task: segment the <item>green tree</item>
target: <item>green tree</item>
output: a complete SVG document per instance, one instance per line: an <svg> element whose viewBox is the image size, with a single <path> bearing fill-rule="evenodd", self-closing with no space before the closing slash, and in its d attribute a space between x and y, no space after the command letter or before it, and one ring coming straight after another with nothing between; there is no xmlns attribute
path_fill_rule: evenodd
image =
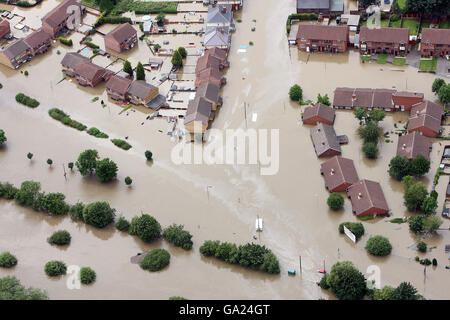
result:
<svg viewBox="0 0 450 320"><path fill-rule="evenodd" d="M329 197L328 198L327 203L328 205L331 209L336 211L342 208L344 204L344 199L341 194L337 193L331 193Z"/></svg>
<svg viewBox="0 0 450 320"><path fill-rule="evenodd" d="M366 280L361 272L357 269L354 266L350 261L344 261L342 262L336 262L331 269L330 273L327 278L327 282L330 289L336 296L339 300L359 300L363 298L366 292Z"/></svg>
<svg viewBox="0 0 450 320"><path fill-rule="evenodd" d="M150 150L146 150L148 151L145 151L145 156L148 161L152 160L152 152Z"/></svg>
<svg viewBox="0 0 450 320"><path fill-rule="evenodd" d="M125 182L127 186L128 184L128 186L132 184L132 179L128 176L125 178Z"/></svg>
<svg viewBox="0 0 450 320"><path fill-rule="evenodd" d="M437 200L433 197L429 196L430 197L425 198L421 206L421 210L426 214L433 214L438 206Z"/></svg>
<svg viewBox="0 0 450 320"><path fill-rule="evenodd" d="M70 210L70 206L65 201L65 195L61 193L49 193L49 194L41 196L38 201L37 207L36 208L44 211L49 213L53 215L63 215L67 214Z"/></svg>
<svg viewBox="0 0 450 320"><path fill-rule="evenodd" d="M425 242L421 241L417 243L417 250L424 253L425 252L427 251L427 244Z"/></svg>
<svg viewBox="0 0 450 320"><path fill-rule="evenodd" d="M79 155L78 159L75 164L78 169L83 176L94 173L94 172L96 168L97 161L99 158L97 150L92 149L88 149L83 152Z"/></svg>
<svg viewBox="0 0 450 320"><path fill-rule="evenodd" d="M216 251L215 253L215 257L224 261L231 264L234 264L239 262L239 252L238 248L235 244L227 242L223 242L218 246Z"/></svg>
<svg viewBox="0 0 450 320"><path fill-rule="evenodd" d="M379 235L370 238L367 242L365 247L368 252L373 255L380 256L385 256L390 254L392 250L392 246L387 238Z"/></svg>
<svg viewBox="0 0 450 320"><path fill-rule="evenodd" d="M418 155L412 160L411 165L411 174L415 176L421 176L429 172L430 168L430 161L426 159L423 155Z"/></svg>
<svg viewBox="0 0 450 320"><path fill-rule="evenodd" d="M69 232L66 230L59 230L55 232L48 238L48 242L51 244L58 245L67 245L69 244L71 240L71 236Z"/></svg>
<svg viewBox="0 0 450 320"><path fill-rule="evenodd" d="M384 111L379 109L371 109L373 110L369 111L369 116L370 120L377 122L378 122L382 121L385 117L385 115L386 115Z"/></svg>
<svg viewBox="0 0 450 320"><path fill-rule="evenodd" d="M84 284L90 284L96 281L96 272L92 269L89 267L82 267L80 270L80 282Z"/></svg>
<svg viewBox="0 0 450 320"><path fill-rule="evenodd" d="M31 160L33 156L33 154L29 152L28 151L27 157L30 161Z"/></svg>
<svg viewBox="0 0 450 320"><path fill-rule="evenodd" d="M318 94L317 99L317 103L321 103L325 105L330 106L331 104L331 102L330 102L328 94L326 94L323 96L320 94Z"/></svg>
<svg viewBox="0 0 450 320"><path fill-rule="evenodd" d="M405 190L409 189L410 187L416 183L413 177L409 175L405 176L404 176L401 181L405 188Z"/></svg>
<svg viewBox="0 0 450 320"><path fill-rule="evenodd" d="M326 274L324 274L321 279L319 283L319 285L322 289L326 290L330 289L330 286L328 284L328 275Z"/></svg>
<svg viewBox="0 0 450 320"><path fill-rule="evenodd" d="M379 129L377 124L373 121L368 121L365 125L360 127L358 130L359 135L363 140L365 142L370 142L377 143L380 135Z"/></svg>
<svg viewBox="0 0 450 320"><path fill-rule="evenodd" d="M183 59L185 59L187 56L187 52L185 48L183 47L179 47L177 51L178 51Z"/></svg>
<svg viewBox="0 0 450 320"><path fill-rule="evenodd" d="M433 83L432 86L432 93L433 91L436 95L438 93L440 88L444 85L446 85L446 81L441 78L436 78Z"/></svg>
<svg viewBox="0 0 450 320"><path fill-rule="evenodd" d="M85 206L83 210L83 221L88 224L90 224L98 228L104 228L109 224L114 221L115 213L115 209L111 208L108 202L94 202Z"/></svg>
<svg viewBox="0 0 450 320"><path fill-rule="evenodd" d="M51 168L51 166L53 163L52 159L48 158L50 159L47 159L47 163Z"/></svg>
<svg viewBox="0 0 450 320"><path fill-rule="evenodd" d="M149 253L145 256L140 265L142 269L151 271L153 272L158 271L169 265L170 261L170 256L169 252L163 249L154 249Z"/></svg>
<svg viewBox="0 0 450 320"><path fill-rule="evenodd" d="M392 294L391 299L394 300L418 300L417 289L408 282L402 282L394 291Z"/></svg>
<svg viewBox="0 0 450 320"><path fill-rule="evenodd" d="M65 263L61 261L52 260L54 261L50 261L45 264L45 272L47 275L52 277L61 275L65 275L67 271L67 267Z"/></svg>
<svg viewBox="0 0 450 320"><path fill-rule="evenodd" d="M75 203L77 204L71 206L69 210L70 215L72 219L72 220L79 221L83 221L83 210L85 206L83 203L79 202Z"/></svg>
<svg viewBox="0 0 450 320"><path fill-rule="evenodd" d="M129 232L131 235L135 235L145 242L150 242L159 238L161 234L161 226L157 220L153 217L147 214L143 214L139 217L134 217L131 222Z"/></svg>
<svg viewBox="0 0 450 320"><path fill-rule="evenodd" d="M177 51L175 51L172 56L171 62L173 66L178 66L176 67L182 66L183 63L181 54Z"/></svg>
<svg viewBox="0 0 450 320"><path fill-rule="evenodd" d="M96 168L96 173L98 177L101 182L108 182L115 178L116 178L118 169L116 163L108 158L106 158L99 161L97 161Z"/></svg>
<svg viewBox="0 0 450 320"><path fill-rule="evenodd" d="M123 71L127 73L132 77L133 77L133 70L131 64L128 60L125 60L123 64Z"/></svg>
<svg viewBox="0 0 450 320"><path fill-rule="evenodd" d="M111 0L100 0L99 3L100 10L103 12L104 11L110 12L114 7L114 2Z"/></svg>
<svg viewBox="0 0 450 320"><path fill-rule="evenodd" d="M363 236L365 232L365 230L363 224L359 222L358 223L348 222L344 222L340 224L338 229L341 234L344 234L344 226L347 228L355 235L356 239L357 240Z"/></svg>
<svg viewBox="0 0 450 320"><path fill-rule="evenodd" d="M365 142L363 145L362 150L367 158L370 159L376 159L379 151L375 143L371 142Z"/></svg>
<svg viewBox="0 0 450 320"><path fill-rule="evenodd" d="M37 199L37 198L39 194L40 187L40 183L39 182L31 181L24 181L21 185L21 187L17 192L15 195L15 199L18 204L24 206L32 206Z"/></svg>
<svg viewBox="0 0 450 320"><path fill-rule="evenodd" d="M138 62L136 69L136 80L141 80L145 81L145 71L143 66L141 62Z"/></svg>
<svg viewBox="0 0 450 320"><path fill-rule="evenodd" d="M173 224L163 230L163 237L169 242L176 246L181 247L185 250L189 250L191 249L193 244L192 239L191 241L192 236L189 232L183 229L183 225L179 225Z"/></svg>
<svg viewBox="0 0 450 320"><path fill-rule="evenodd" d="M0 147L7 141L6 134L5 136L5 131L1 129L0 130Z"/></svg>
<svg viewBox="0 0 450 320"><path fill-rule="evenodd" d="M122 215L118 220L115 225L116 229L120 231L128 232L128 231L130 227L130 224Z"/></svg>
<svg viewBox="0 0 450 320"><path fill-rule="evenodd" d="M444 104L449 104L450 102L450 84L448 84L444 86L444 85L439 89L438 94L439 101Z"/></svg>
<svg viewBox="0 0 450 320"><path fill-rule="evenodd" d="M373 300L391 300L394 292L395 290L396 289L390 286L385 286L381 289L377 289L375 290Z"/></svg>
<svg viewBox="0 0 450 320"><path fill-rule="evenodd" d="M409 228L412 232L417 233L421 232L423 229L424 216L420 215L418 215L416 216L410 217L408 221L409 225Z"/></svg>
<svg viewBox="0 0 450 320"><path fill-rule="evenodd" d="M395 157L391 159L389 166L389 175L393 178L399 181L401 181L404 177L409 175L411 171L411 164L408 158L400 156L395 156Z"/></svg>
<svg viewBox="0 0 450 320"><path fill-rule="evenodd" d="M425 217L423 221L423 230L430 233L436 232L438 228L442 225L443 221L440 217L435 215L430 215L432 216Z"/></svg>
<svg viewBox="0 0 450 320"><path fill-rule="evenodd" d="M353 112L356 118L361 121L367 117L367 109L363 107L358 107L354 109Z"/></svg>
<svg viewBox="0 0 450 320"><path fill-rule="evenodd" d="M301 101L303 97L303 93L302 88L298 85L296 84L292 86L289 91L289 96L292 101L296 101L297 102Z"/></svg>
<svg viewBox="0 0 450 320"><path fill-rule="evenodd" d="M0 267L5 268L11 268L17 265L18 261L16 257L9 252L5 251L7 252L4 252L0 253ZM0 290L1 292L1 288L0 286Z"/></svg>
<svg viewBox="0 0 450 320"><path fill-rule="evenodd" d="M48 296L46 291L40 289L32 288L34 287L25 288L16 277L12 276L7 276L0 279L0 301L5 300L48 300Z"/></svg>
<svg viewBox="0 0 450 320"><path fill-rule="evenodd" d="M216 253L220 245L220 242L218 241L206 240L203 244L199 249L200 253L205 256L215 256Z"/></svg>
<svg viewBox="0 0 450 320"><path fill-rule="evenodd" d="M165 15L163 13L159 13L156 18L157 23L159 24L163 24L165 20Z"/></svg>
<svg viewBox="0 0 450 320"><path fill-rule="evenodd" d="M74 166L74 163L73 162L69 162L68 164L68 168L72 171Z"/></svg>
<svg viewBox="0 0 450 320"><path fill-rule="evenodd" d="M264 254L263 258L263 262L260 269L263 271L267 272L270 274L278 274L280 273L280 269L279 262L276 256L271 252L268 252Z"/></svg>
<svg viewBox="0 0 450 320"><path fill-rule="evenodd" d="M408 210L410 211L414 211L421 208L422 204L428 195L428 193L425 185L421 182L417 182L405 191L404 196L404 203Z"/></svg>

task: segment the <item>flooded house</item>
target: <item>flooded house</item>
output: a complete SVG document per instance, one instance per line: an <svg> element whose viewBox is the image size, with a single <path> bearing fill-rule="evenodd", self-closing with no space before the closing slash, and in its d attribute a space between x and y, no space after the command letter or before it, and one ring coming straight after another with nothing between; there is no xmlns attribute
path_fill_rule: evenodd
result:
<svg viewBox="0 0 450 320"><path fill-rule="evenodd" d="M43 53L47 52L48 50L51 46L51 38L49 34L45 32L41 29L38 30L33 32L23 39L30 48L30 52L32 56Z"/></svg>
<svg viewBox="0 0 450 320"><path fill-rule="evenodd" d="M336 26L320 25L303 24L299 25L296 39L297 39L298 50L309 52L324 52L341 53L346 51L349 40L349 30L347 26Z"/></svg>
<svg viewBox="0 0 450 320"><path fill-rule="evenodd" d="M359 179L353 160L344 157L336 156L321 164L320 173L324 176L326 189L330 192L345 192L347 188L358 181Z"/></svg>
<svg viewBox="0 0 450 320"><path fill-rule="evenodd" d="M198 86L198 87L196 91L196 97L202 97L212 104L211 109L214 111L219 107L221 106L223 101L219 94L220 90L220 87L210 82L205 82Z"/></svg>
<svg viewBox="0 0 450 320"><path fill-rule="evenodd" d="M184 120L184 126L187 132L192 133L204 133L208 127L209 121L214 119L214 113L212 110L212 103L200 96L196 96L194 100L189 100L187 111Z"/></svg>
<svg viewBox="0 0 450 320"><path fill-rule="evenodd" d="M310 130L310 134L314 147L317 157L329 157L339 155L341 154L341 147L334 129L331 125L320 123L314 127Z"/></svg>
<svg viewBox="0 0 450 320"><path fill-rule="evenodd" d="M229 67L229 62L227 59L227 50L222 49L217 47L211 47L213 48L209 48L205 51L204 56L208 56L211 55L220 60L221 64L225 67Z"/></svg>
<svg viewBox="0 0 450 320"><path fill-rule="evenodd" d="M74 52L68 52L64 57L61 62L62 68L62 72L66 75L70 77L75 77L75 70L77 66L81 63L86 62L90 62L90 59L78 53Z"/></svg>
<svg viewBox="0 0 450 320"><path fill-rule="evenodd" d="M227 5L231 6L231 10L234 11L239 11L243 6L243 1L245 0L203 0L203 4L208 6L209 5Z"/></svg>
<svg viewBox="0 0 450 320"><path fill-rule="evenodd" d="M207 27L204 35L203 46L207 49L216 48L228 50L231 45L231 37L229 27Z"/></svg>
<svg viewBox="0 0 450 320"><path fill-rule="evenodd" d="M297 6L296 4L297 13L310 13L323 14L324 16L328 16L331 14L344 14L344 5L343 1L339 0L297 0Z"/></svg>
<svg viewBox="0 0 450 320"><path fill-rule="evenodd" d="M416 132L412 132L405 135L400 136L398 140L397 151L397 156L407 157L410 160L414 159L416 156L420 155L424 156L428 160L430 160L430 153L432 148L432 144L431 139L427 137Z"/></svg>
<svg viewBox="0 0 450 320"><path fill-rule="evenodd" d="M395 55L406 55L409 51L409 28L390 28L386 27L376 28L361 27L359 35L359 45L361 54L374 54L383 53Z"/></svg>
<svg viewBox="0 0 450 320"><path fill-rule="evenodd" d="M128 98L128 89L132 83L133 81L130 79L118 76L119 75L115 75L111 77L110 78L106 84L106 89L108 96L112 99L120 101L126 101Z"/></svg>
<svg viewBox="0 0 450 320"><path fill-rule="evenodd" d="M74 8L78 7L79 12L83 15L87 9L76 0L65 0L49 12L41 19L42 23L42 30L49 34L52 38L56 38L63 32L68 29L74 29L76 21L74 14L76 12Z"/></svg>
<svg viewBox="0 0 450 320"><path fill-rule="evenodd" d="M197 61L196 68L196 74L208 68L214 68L218 70L221 70L227 66L226 64L221 61L222 60L210 54L206 55L204 55L200 57Z"/></svg>
<svg viewBox="0 0 450 320"><path fill-rule="evenodd" d="M377 182L369 180L360 180L347 188L347 197L351 200L352 208L353 213L359 217L364 216L389 215L389 208L386 201L385 197L380 184Z"/></svg>
<svg viewBox="0 0 450 320"><path fill-rule="evenodd" d="M210 67L205 69L204 69L196 74L195 86L196 88L202 84L205 83L211 83L219 87L221 87L226 83L226 79L220 70L216 68Z"/></svg>
<svg viewBox="0 0 450 320"><path fill-rule="evenodd" d="M75 69L75 77L78 83L82 86L89 86L94 87L98 85L101 81L107 80L108 71L104 68L89 62L85 61L78 64Z"/></svg>
<svg viewBox="0 0 450 320"><path fill-rule="evenodd" d="M407 111L411 110L412 107L424 101L424 94L422 93L412 92L400 91L402 92L397 92L392 95L392 99L394 104L395 109L399 109L401 111Z"/></svg>
<svg viewBox="0 0 450 320"><path fill-rule="evenodd" d="M22 39L18 39L10 44L6 47L0 51L0 63L13 69L17 69L21 65L27 62L32 58L29 45Z"/></svg>
<svg viewBox="0 0 450 320"><path fill-rule="evenodd" d="M121 52L128 50L134 47L137 43L137 32L130 23L123 23L116 27L112 31L105 35L104 40L106 49L109 49L120 53Z"/></svg>
<svg viewBox="0 0 450 320"><path fill-rule="evenodd" d="M334 90L333 107L337 109L346 109L350 110L359 107L363 107L369 110L376 109L381 109L388 112L395 111L393 99L392 100L393 94L397 91L390 89L382 89L360 88L347 88L341 87Z"/></svg>
<svg viewBox="0 0 450 320"><path fill-rule="evenodd" d="M327 105L320 103L310 106L306 107L302 115L302 119L304 124L309 124L314 125L318 123L325 123L323 124L333 125L335 118L335 110Z"/></svg>
<svg viewBox="0 0 450 320"><path fill-rule="evenodd" d="M440 55L444 57L450 54L450 29L423 28L421 38L421 55L427 57L433 56L432 57Z"/></svg>
<svg viewBox="0 0 450 320"><path fill-rule="evenodd" d="M441 131L441 124L444 113L443 107L434 103L427 100L415 106L411 110L410 117L408 125L408 133L414 132L416 131L428 137L436 137Z"/></svg>
<svg viewBox="0 0 450 320"><path fill-rule="evenodd" d="M133 104L138 105L142 105L148 107L152 109L156 109L162 105L165 101L165 97L159 94L159 89L156 87L142 80L136 80L131 83L128 89L127 94L128 94L128 98Z"/></svg>
<svg viewBox="0 0 450 320"><path fill-rule="evenodd" d="M5 19L4 19L0 21L0 39L4 38L6 36L11 33L10 27L10 23Z"/></svg>
<svg viewBox="0 0 450 320"><path fill-rule="evenodd" d="M234 28L233 19L233 15L232 6L227 4L223 5L209 5L208 10L206 21L206 27L223 27Z"/></svg>

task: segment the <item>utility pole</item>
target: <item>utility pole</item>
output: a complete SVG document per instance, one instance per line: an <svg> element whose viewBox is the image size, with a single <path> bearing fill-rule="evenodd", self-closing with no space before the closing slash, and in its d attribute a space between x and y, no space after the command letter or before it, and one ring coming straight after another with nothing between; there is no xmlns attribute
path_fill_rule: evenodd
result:
<svg viewBox="0 0 450 320"><path fill-rule="evenodd" d="M64 163L61 165L63 166L64 176L65 180L67 181L66 173Z"/></svg>
<svg viewBox="0 0 450 320"><path fill-rule="evenodd" d="M247 128L247 113L246 102L244 102L244 114L245 120L246 130Z"/></svg>
<svg viewBox="0 0 450 320"><path fill-rule="evenodd" d="M300 274L302 274L302 262L301 255L299 255L299 260L300 270Z"/></svg>
<svg viewBox="0 0 450 320"><path fill-rule="evenodd" d="M208 184L206 188L208 201L209 203L209 188L213 187L209 185Z"/></svg>

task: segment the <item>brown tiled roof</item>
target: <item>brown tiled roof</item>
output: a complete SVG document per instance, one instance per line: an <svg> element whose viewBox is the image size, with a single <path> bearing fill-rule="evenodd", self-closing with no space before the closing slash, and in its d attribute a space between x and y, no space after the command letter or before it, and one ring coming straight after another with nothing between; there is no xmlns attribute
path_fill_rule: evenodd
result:
<svg viewBox="0 0 450 320"><path fill-rule="evenodd" d="M220 59L217 58L211 55L204 55L198 59L196 67L196 72L197 74L202 71L206 69L212 67L210 68L220 69L221 63Z"/></svg>
<svg viewBox="0 0 450 320"><path fill-rule="evenodd" d="M428 115L435 118L439 120L441 120L444 113L444 108L441 106L437 104L427 100L424 101L414 106L411 110L410 116L412 117L424 114Z"/></svg>
<svg viewBox="0 0 450 320"><path fill-rule="evenodd" d="M1 38L10 33L10 26L9 22L5 19L1 21L0 22L0 38Z"/></svg>
<svg viewBox="0 0 450 320"><path fill-rule="evenodd" d="M341 152L341 148L336 135L335 131L333 127L329 125L321 123L319 123L309 131L313 142L316 153L319 157L327 151L331 149L336 151Z"/></svg>
<svg viewBox="0 0 450 320"><path fill-rule="evenodd" d="M348 27L346 26L333 26L321 25L301 24L298 29L297 38L298 39L326 40L336 40L347 41Z"/></svg>
<svg viewBox="0 0 450 320"><path fill-rule="evenodd" d="M380 28L376 28L360 27L359 42L372 42L395 43L397 44L402 43L407 44L409 40L409 28L390 28L384 27Z"/></svg>
<svg viewBox="0 0 450 320"><path fill-rule="evenodd" d="M57 26L67 19L67 17L71 14L67 12L68 7L73 5L81 7L81 4L75 0L67 0L62 2L48 13L42 18L42 22L45 22L52 27L56 27Z"/></svg>
<svg viewBox="0 0 450 320"><path fill-rule="evenodd" d="M200 84L206 82L211 82L218 86L220 86L223 75L217 68L207 68L198 73L197 74L196 80L196 84Z"/></svg>
<svg viewBox="0 0 450 320"><path fill-rule="evenodd" d="M211 113L212 104L202 97L197 97L193 100L189 101L187 111L185 116L184 123L187 124L193 121L201 121L205 126L209 121Z"/></svg>
<svg viewBox="0 0 450 320"><path fill-rule="evenodd" d="M397 150L397 155L406 157L409 159L414 159L418 154L422 155L429 160L430 149L432 145L431 139L416 132L414 132L399 137L398 141Z"/></svg>
<svg viewBox="0 0 450 320"><path fill-rule="evenodd" d="M414 92L402 91L398 91L393 94L393 96L400 97L411 97L424 98L424 94L422 93Z"/></svg>
<svg viewBox="0 0 450 320"><path fill-rule="evenodd" d="M219 48L218 47L214 47L205 51L205 55L211 55L221 60L223 64L226 61L227 57L227 51Z"/></svg>
<svg viewBox="0 0 450 320"><path fill-rule="evenodd" d="M373 98L372 107L377 108L382 108L384 109L393 107L392 95L396 92L395 90L387 89L375 89L373 93Z"/></svg>
<svg viewBox="0 0 450 320"><path fill-rule="evenodd" d="M74 69L81 63L83 62L87 62L91 61L86 57L78 53L74 52L68 52L70 53L66 53L66 54L62 60L61 63L62 66L67 68Z"/></svg>
<svg viewBox="0 0 450 320"><path fill-rule="evenodd" d="M144 99L148 97L150 91L156 88L156 87L142 80L135 80L137 81L133 81L128 89L128 93L133 96L135 96L139 98Z"/></svg>
<svg viewBox="0 0 450 320"><path fill-rule="evenodd" d="M327 105L320 103L315 104L315 105L305 108L303 115L303 120L307 120L309 119L317 116L323 119L332 123L334 122L335 114L335 110Z"/></svg>
<svg viewBox="0 0 450 320"><path fill-rule="evenodd" d="M372 208L377 208L383 210L389 210L387 203L382 190L381 185L377 182L369 180L361 180L347 188L347 193L351 200L353 211L358 215Z"/></svg>
<svg viewBox="0 0 450 320"><path fill-rule="evenodd" d="M111 77L110 78L106 84L106 88L121 94L123 95L126 94L128 89L132 82L132 80L115 75Z"/></svg>
<svg viewBox="0 0 450 320"><path fill-rule="evenodd" d="M46 42L51 41L51 37L45 32L43 30L39 29L39 30L33 32L27 36L24 40L31 48L35 48L42 44Z"/></svg>
<svg viewBox="0 0 450 320"><path fill-rule="evenodd" d="M10 44L5 48L2 51L10 60L15 58L24 52L30 49L29 45L22 39L20 39Z"/></svg>
<svg viewBox="0 0 450 320"><path fill-rule="evenodd" d="M434 132L438 133L440 131L441 125L441 121L433 117L426 114L423 114L418 116L414 116L409 119L408 127L408 131L417 129L421 127L425 127L428 128Z"/></svg>
<svg viewBox="0 0 450 320"><path fill-rule="evenodd" d="M382 108L384 109L393 107L392 96L396 91L389 89L381 89L359 88L336 88L334 94L333 105L338 106L360 107L371 108Z"/></svg>
<svg viewBox="0 0 450 320"><path fill-rule="evenodd" d="M325 184L328 190L332 192L336 188L344 184L353 184L359 180L353 161L353 160L344 157L336 156L321 164L321 172L325 179Z"/></svg>
<svg viewBox="0 0 450 320"><path fill-rule="evenodd" d="M105 69L90 62L80 62L75 69L75 73L80 76L88 80L89 81L93 81L97 75L103 76L106 70Z"/></svg>
<svg viewBox="0 0 450 320"><path fill-rule="evenodd" d="M422 31L421 43L441 44L450 45L450 29L443 29L429 28L425 28Z"/></svg>
<svg viewBox="0 0 450 320"><path fill-rule="evenodd" d="M135 35L137 35L137 31L128 23L124 23L122 24L121 24L105 35L105 38L111 38L120 43L131 38Z"/></svg>
<svg viewBox="0 0 450 320"><path fill-rule="evenodd" d="M216 85L210 82L205 82L198 86L198 87L196 91L196 97L204 97L210 101L217 103L219 102L220 98L219 94L220 88Z"/></svg>

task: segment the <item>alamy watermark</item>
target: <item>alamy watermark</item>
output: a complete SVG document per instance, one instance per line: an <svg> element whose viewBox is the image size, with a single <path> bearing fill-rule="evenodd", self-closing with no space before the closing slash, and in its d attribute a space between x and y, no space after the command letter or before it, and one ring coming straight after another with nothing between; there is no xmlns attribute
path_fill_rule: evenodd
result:
<svg viewBox="0 0 450 320"><path fill-rule="evenodd" d="M367 279L367 287L370 289L381 289L381 269L376 265L371 265L366 268Z"/></svg>
<svg viewBox="0 0 450 320"><path fill-rule="evenodd" d="M367 26L369 29L374 28L378 29L381 28L381 8L375 5L371 5L366 9L366 13L369 15L367 19Z"/></svg>
<svg viewBox="0 0 450 320"><path fill-rule="evenodd" d="M81 268L77 265L69 265L67 271L68 277L66 283L67 288L70 290L78 289L78 291L81 287L80 272Z"/></svg>

